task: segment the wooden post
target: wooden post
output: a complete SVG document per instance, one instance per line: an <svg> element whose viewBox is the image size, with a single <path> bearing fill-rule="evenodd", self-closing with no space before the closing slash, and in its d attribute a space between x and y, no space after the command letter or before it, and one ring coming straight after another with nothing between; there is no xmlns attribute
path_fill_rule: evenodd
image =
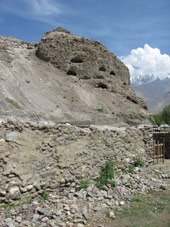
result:
<svg viewBox="0 0 170 227"><path fill-rule="evenodd" d="M156 144L155 139L153 143L154 148L153 153L153 164L155 164L155 155L156 151L155 153L156 148Z"/></svg>
<svg viewBox="0 0 170 227"><path fill-rule="evenodd" d="M164 164L165 154L165 137L163 140L163 162Z"/></svg>
<svg viewBox="0 0 170 227"><path fill-rule="evenodd" d="M157 164L159 160L159 156L158 158L159 154L159 141L157 141Z"/></svg>

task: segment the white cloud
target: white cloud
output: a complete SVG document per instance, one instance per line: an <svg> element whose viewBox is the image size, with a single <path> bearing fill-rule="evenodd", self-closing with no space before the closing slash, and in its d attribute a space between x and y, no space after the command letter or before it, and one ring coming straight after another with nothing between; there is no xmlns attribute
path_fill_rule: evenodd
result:
<svg viewBox="0 0 170 227"><path fill-rule="evenodd" d="M43 15L47 16L46 15L50 16L54 15L55 16L63 13L62 5L59 4L58 1L50 0L25 0L25 1L32 9L34 14L37 15Z"/></svg>
<svg viewBox="0 0 170 227"><path fill-rule="evenodd" d="M169 76L170 74L170 56L166 54L161 54L160 50L158 48L154 48L150 47L147 43L146 45L145 43L144 48L140 48L134 49L132 50L130 55L120 57L121 59L129 69L131 78L131 80L138 77L143 77L146 75L154 75L155 80L158 76L161 80Z"/></svg>
<svg viewBox="0 0 170 227"><path fill-rule="evenodd" d="M72 11L66 6L58 0L16 0L16 4L10 4L10 0L6 0L6 4L3 2L0 3L0 7L1 7L0 11L10 12L19 16L27 19L40 21L46 23L53 25L56 25L57 20L58 16L67 14Z"/></svg>

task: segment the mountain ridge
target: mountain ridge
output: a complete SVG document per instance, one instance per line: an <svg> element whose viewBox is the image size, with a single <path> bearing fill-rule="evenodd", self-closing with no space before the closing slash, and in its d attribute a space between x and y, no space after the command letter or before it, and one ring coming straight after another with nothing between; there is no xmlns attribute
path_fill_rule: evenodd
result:
<svg viewBox="0 0 170 227"><path fill-rule="evenodd" d="M143 99L147 103L149 111L153 113L157 113L161 111L166 105L170 105L170 78L168 77L167 77L163 79L158 78L148 83L142 84L137 85L132 83L131 85L134 89L135 90L137 95Z"/></svg>

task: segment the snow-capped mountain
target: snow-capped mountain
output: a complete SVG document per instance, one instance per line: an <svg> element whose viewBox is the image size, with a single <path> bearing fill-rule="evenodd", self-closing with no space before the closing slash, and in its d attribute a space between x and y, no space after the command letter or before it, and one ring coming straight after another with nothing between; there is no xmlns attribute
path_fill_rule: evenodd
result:
<svg viewBox="0 0 170 227"><path fill-rule="evenodd" d="M143 77L132 78L131 81L131 86L136 92L137 96L138 96L144 99L145 102L148 106L149 111L153 113L157 113L161 111L166 105L170 105L170 76L165 77L167 78L161 79L157 77L156 80L154 75L148 76L150 75L147 75Z"/></svg>
<svg viewBox="0 0 170 227"><path fill-rule="evenodd" d="M152 75L139 76L133 77L131 79L131 83L132 87L136 87L140 85L149 83L157 79L155 75L154 77L153 73Z"/></svg>

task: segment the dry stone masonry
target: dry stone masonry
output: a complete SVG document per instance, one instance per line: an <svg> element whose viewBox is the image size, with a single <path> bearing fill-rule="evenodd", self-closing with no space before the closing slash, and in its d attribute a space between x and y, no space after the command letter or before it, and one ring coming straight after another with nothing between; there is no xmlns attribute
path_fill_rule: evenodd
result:
<svg viewBox="0 0 170 227"><path fill-rule="evenodd" d="M144 193L150 190L157 190L169 188L170 175L157 172L152 170L149 165L152 160L153 142L151 128L138 128L130 127L122 128L106 126L92 125L88 127L79 127L68 124L62 124L58 125L50 122L37 123L31 122L1 122L0 129L0 204L22 203L20 201L24 204L7 212L1 208L0 223L1 226L62 226L86 226L89 222L94 223L97 221L102 222L102 219L109 210L125 204L137 193ZM99 190L96 186L96 181L102 168L110 157L114 157L116 187L112 187L108 183L103 190ZM133 164L136 158L141 158L145 164L145 168L137 167L131 173L130 168ZM81 182L87 182L87 188L82 187Z"/></svg>
<svg viewBox="0 0 170 227"><path fill-rule="evenodd" d="M124 168L128 167L137 157L141 157L147 163L151 156L151 152L150 147L148 150L148 140L150 131L145 129L122 128L106 127L92 126L88 128L81 128L69 125L56 125L52 127L48 125L39 124L35 126L28 123L2 123L1 126L0 152L1 168L0 176L1 180L0 186L3 196L0 197L2 201L9 202L20 198L26 196L31 192L31 196L37 196L39 191L45 187L53 189L58 188L61 183L66 183L68 186L75 182L83 176L87 176L94 180L98 177L101 168L109 157L114 157L116 166ZM62 178L64 182L60 182Z"/></svg>

